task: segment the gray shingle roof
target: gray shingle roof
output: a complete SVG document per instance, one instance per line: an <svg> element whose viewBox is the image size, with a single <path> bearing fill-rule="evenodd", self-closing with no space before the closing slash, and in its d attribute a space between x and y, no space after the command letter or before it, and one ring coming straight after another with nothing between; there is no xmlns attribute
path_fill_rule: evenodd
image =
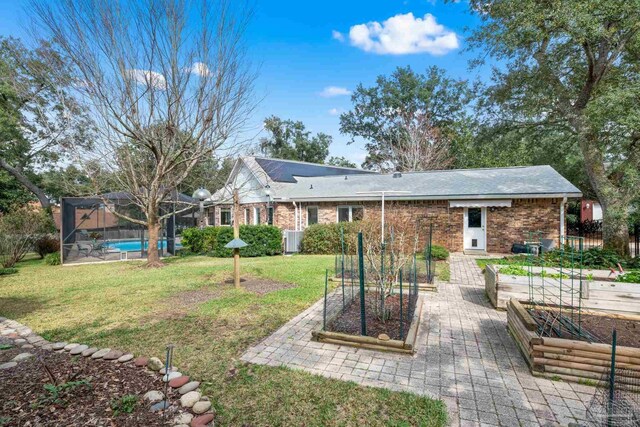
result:
<svg viewBox="0 0 640 427"><path fill-rule="evenodd" d="M550 166L544 166L479 169L449 170L403 173L401 177L394 178L392 174L348 175L317 177L295 177L298 183L278 185L273 194L275 199L308 200L356 200L379 199L381 194L365 194L371 192L396 190L409 193L394 195L390 193L386 197L390 199L455 199L533 197L581 197L581 191L573 185Z"/></svg>

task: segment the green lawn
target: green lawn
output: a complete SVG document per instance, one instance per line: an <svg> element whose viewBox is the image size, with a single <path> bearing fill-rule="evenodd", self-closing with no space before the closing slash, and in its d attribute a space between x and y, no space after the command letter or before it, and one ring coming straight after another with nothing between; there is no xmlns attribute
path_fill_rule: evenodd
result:
<svg viewBox="0 0 640 427"><path fill-rule="evenodd" d="M436 264L436 277L439 281L446 282L450 281L450 265L448 261L438 261Z"/></svg>
<svg viewBox="0 0 640 427"><path fill-rule="evenodd" d="M223 425L410 425L443 426L446 421L445 407L441 402L407 393L392 392L324 378L289 369L257 366L242 366L234 377L227 374L230 368L241 365L237 360L245 349L266 336L319 299L324 291L324 270L333 266L333 256L296 256L242 259L243 273L298 285L262 296L219 284L231 272L231 260L205 257L173 258L162 269L144 269L137 263L119 263L55 267L45 265L39 259L20 262L18 274L0 277L0 315L20 321L52 341L71 341L132 351L137 355L162 355L165 345L170 342L176 344L175 363L184 373L204 382L203 391L211 397ZM193 298L208 292L210 300L203 302Z"/></svg>

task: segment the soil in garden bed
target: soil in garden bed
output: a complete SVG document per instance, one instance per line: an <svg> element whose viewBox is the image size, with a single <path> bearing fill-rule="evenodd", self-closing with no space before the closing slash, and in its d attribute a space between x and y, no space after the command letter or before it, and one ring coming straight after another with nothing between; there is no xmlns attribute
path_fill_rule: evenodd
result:
<svg viewBox="0 0 640 427"><path fill-rule="evenodd" d="M612 332L614 328L617 330L617 345L640 348L640 321L630 320L596 315L582 314L580 318L581 320L581 328L597 338L599 342L606 344L611 344L612 340ZM562 337L555 333L551 336L556 337L585 341L589 341L585 337L569 336L565 329L562 329ZM575 325L578 321L578 315L574 314L573 321ZM571 319L570 313L566 313L566 318Z"/></svg>
<svg viewBox="0 0 640 427"><path fill-rule="evenodd" d="M400 299L399 295L393 295L386 298L385 305L385 309L390 312L390 316L387 320L383 321L376 314L376 306L380 306L380 297L378 293L370 291L365 293L365 312L367 335L368 336L377 338L380 334L387 334L391 339L398 340L404 340L410 327L411 319L408 315L409 303L409 299L407 294L403 294L403 336L400 335ZM337 332L355 335L360 335L361 321L360 298L355 298L351 303L346 306L344 311L339 314L327 326L327 331Z"/></svg>
<svg viewBox="0 0 640 427"><path fill-rule="evenodd" d="M0 350L0 364L9 361L18 354L28 352L36 356L20 362L12 368L0 370L0 425L5 426L158 426L169 425L174 415L167 413L167 421L163 422L162 416L149 410L150 404L143 401L143 395L150 390L164 391L164 384L161 380L161 376L150 372L143 368L137 368L131 363L123 364L112 361L96 360L79 356L74 357L66 353L58 353L37 348L25 349L13 347L9 349ZM138 398L132 412L115 415L110 403L126 395L133 395ZM175 402L179 397L176 391L169 389L170 402ZM44 366L48 368L59 387L52 388L53 382ZM0 338L0 345L11 343L6 339Z"/></svg>

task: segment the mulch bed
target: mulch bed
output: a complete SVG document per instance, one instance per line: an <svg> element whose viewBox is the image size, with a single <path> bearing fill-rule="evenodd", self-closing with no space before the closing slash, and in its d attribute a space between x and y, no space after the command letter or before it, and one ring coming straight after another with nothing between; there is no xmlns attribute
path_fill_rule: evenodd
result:
<svg viewBox="0 0 640 427"><path fill-rule="evenodd" d="M403 336L400 336L400 300L399 295L387 296L385 303L385 308L390 311L390 318L383 322L376 314L375 307L380 304L380 296L375 292L365 292L365 312L367 335L368 336L377 338L380 334L386 334L392 339L399 340L403 340L406 336L410 327L410 322L407 318L409 303L409 299L407 294L403 294ZM360 335L361 322L360 303L360 298L355 298L352 302L348 304L340 314L327 325L328 331L345 333L355 335Z"/></svg>
<svg viewBox="0 0 640 427"><path fill-rule="evenodd" d="M195 290L184 291L167 298L165 307L153 313L153 315L142 319L140 324L145 324L150 321L179 319L183 318L192 310L200 304L223 297L226 291L233 288L234 283L233 278L227 278L223 282L216 285L212 285ZM246 276L241 278L241 287L248 291L262 296L263 295L280 290L293 288L297 286L295 284L283 283L268 279Z"/></svg>
<svg viewBox="0 0 640 427"><path fill-rule="evenodd" d="M263 278L258 278L250 276L241 277L241 287L248 291L259 295L263 295L280 290L293 288L297 286L296 284L283 283ZM223 286L233 285L233 278L228 278L223 282Z"/></svg>
<svg viewBox="0 0 640 427"><path fill-rule="evenodd" d="M10 360L19 353L29 352L36 356L20 362L13 368L0 370L0 426L156 426L169 425L174 414L166 414L167 419L164 423L162 416L149 410L150 405L142 399L143 395L150 390L164 391L164 385L160 376L144 369L137 368L131 364L123 364L112 361L94 360L80 356L73 357L66 353L58 353L37 348L26 349L13 347L5 350L0 350L0 364ZM110 405L112 401L126 395L136 395L138 400L132 413L114 415ZM44 366L49 369L58 386L65 383L76 382L76 385L60 391L57 399L43 387L53 382ZM168 393L172 402L180 397L176 392L170 389ZM0 344L10 344L12 341L0 337Z"/></svg>
<svg viewBox="0 0 640 427"><path fill-rule="evenodd" d="M586 331L598 339L599 342L606 344L612 344L612 332L614 328L617 330L617 345L640 348L640 321L630 320L594 315L582 314L580 318L582 330ZM575 339L573 340L587 341L586 338L577 336L573 337L568 336L568 332L563 329L563 335L559 338ZM573 320L575 325L578 321L578 317L575 313ZM565 316L563 312L564 316L571 320L571 316L568 312ZM553 337L559 337L557 333L552 333Z"/></svg>

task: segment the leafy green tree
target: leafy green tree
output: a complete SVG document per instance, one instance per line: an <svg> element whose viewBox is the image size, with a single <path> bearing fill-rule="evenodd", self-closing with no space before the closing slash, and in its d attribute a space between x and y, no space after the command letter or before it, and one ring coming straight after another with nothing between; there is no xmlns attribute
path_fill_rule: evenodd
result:
<svg viewBox="0 0 640 427"><path fill-rule="evenodd" d="M604 246L628 255L628 223L629 207L640 187L640 111L637 107L640 95L640 1L602 0L566 1L506 0L498 1L470 0L470 8L477 12L482 24L470 38L471 48L481 49L504 65L493 73L494 84L489 90L489 98L497 108L496 122L532 129L543 135L559 131L566 136L566 144L571 145L580 155L586 176L603 208Z"/></svg>
<svg viewBox="0 0 640 427"><path fill-rule="evenodd" d="M33 195L26 188L16 181L14 177L10 175L4 170L0 170L0 214L8 211L13 206L19 206L27 204L29 201L33 200Z"/></svg>
<svg viewBox="0 0 640 427"><path fill-rule="evenodd" d="M71 147L90 147L93 125L85 107L73 96L74 88L74 80L70 77L69 64L50 46L43 41L36 49L29 50L17 39L0 37L0 168L15 179L17 183L33 194L44 208L50 208L50 195L41 187L35 170L46 170L68 157Z"/></svg>
<svg viewBox="0 0 640 427"><path fill-rule="evenodd" d="M5 268L13 267L16 263L23 259L26 254L31 251L36 240L44 234L51 233L54 229L54 225L50 216L43 210L35 209L31 206L18 206L10 208L7 212L0 215L0 265Z"/></svg>
<svg viewBox="0 0 640 427"><path fill-rule="evenodd" d="M469 168L502 167L537 165L550 165L581 190L586 197L596 198L584 170L583 160L578 148L569 134L560 130L549 130L543 133L532 127L524 127L509 123L493 123L475 122L472 135L463 143L458 144L453 151L456 168Z"/></svg>
<svg viewBox="0 0 640 427"><path fill-rule="evenodd" d="M357 165L349 160L342 156L332 156L327 160L326 164L334 166L353 168L357 168Z"/></svg>
<svg viewBox="0 0 640 427"><path fill-rule="evenodd" d="M368 155L362 167L381 171L443 168L449 165L449 158L438 153L438 160L421 166L422 162L416 162L416 157L431 157L436 151L444 151L461 143L468 135L469 116L468 111L471 100L471 91L466 81L449 79L443 70L436 67L429 68L424 75L417 73L409 67L399 67L389 76L378 76L375 86L367 88L360 84L352 95L353 109L340 115L340 131L350 136L353 143L357 137L365 139Z"/></svg>
<svg viewBox="0 0 640 427"><path fill-rule="evenodd" d="M270 136L260 139L259 143L260 151L266 156L283 159L302 161L313 163L324 163L329 153L329 147L332 142L332 136L320 132L313 137L301 121L283 120L275 116L270 116L264 120L264 127Z"/></svg>

